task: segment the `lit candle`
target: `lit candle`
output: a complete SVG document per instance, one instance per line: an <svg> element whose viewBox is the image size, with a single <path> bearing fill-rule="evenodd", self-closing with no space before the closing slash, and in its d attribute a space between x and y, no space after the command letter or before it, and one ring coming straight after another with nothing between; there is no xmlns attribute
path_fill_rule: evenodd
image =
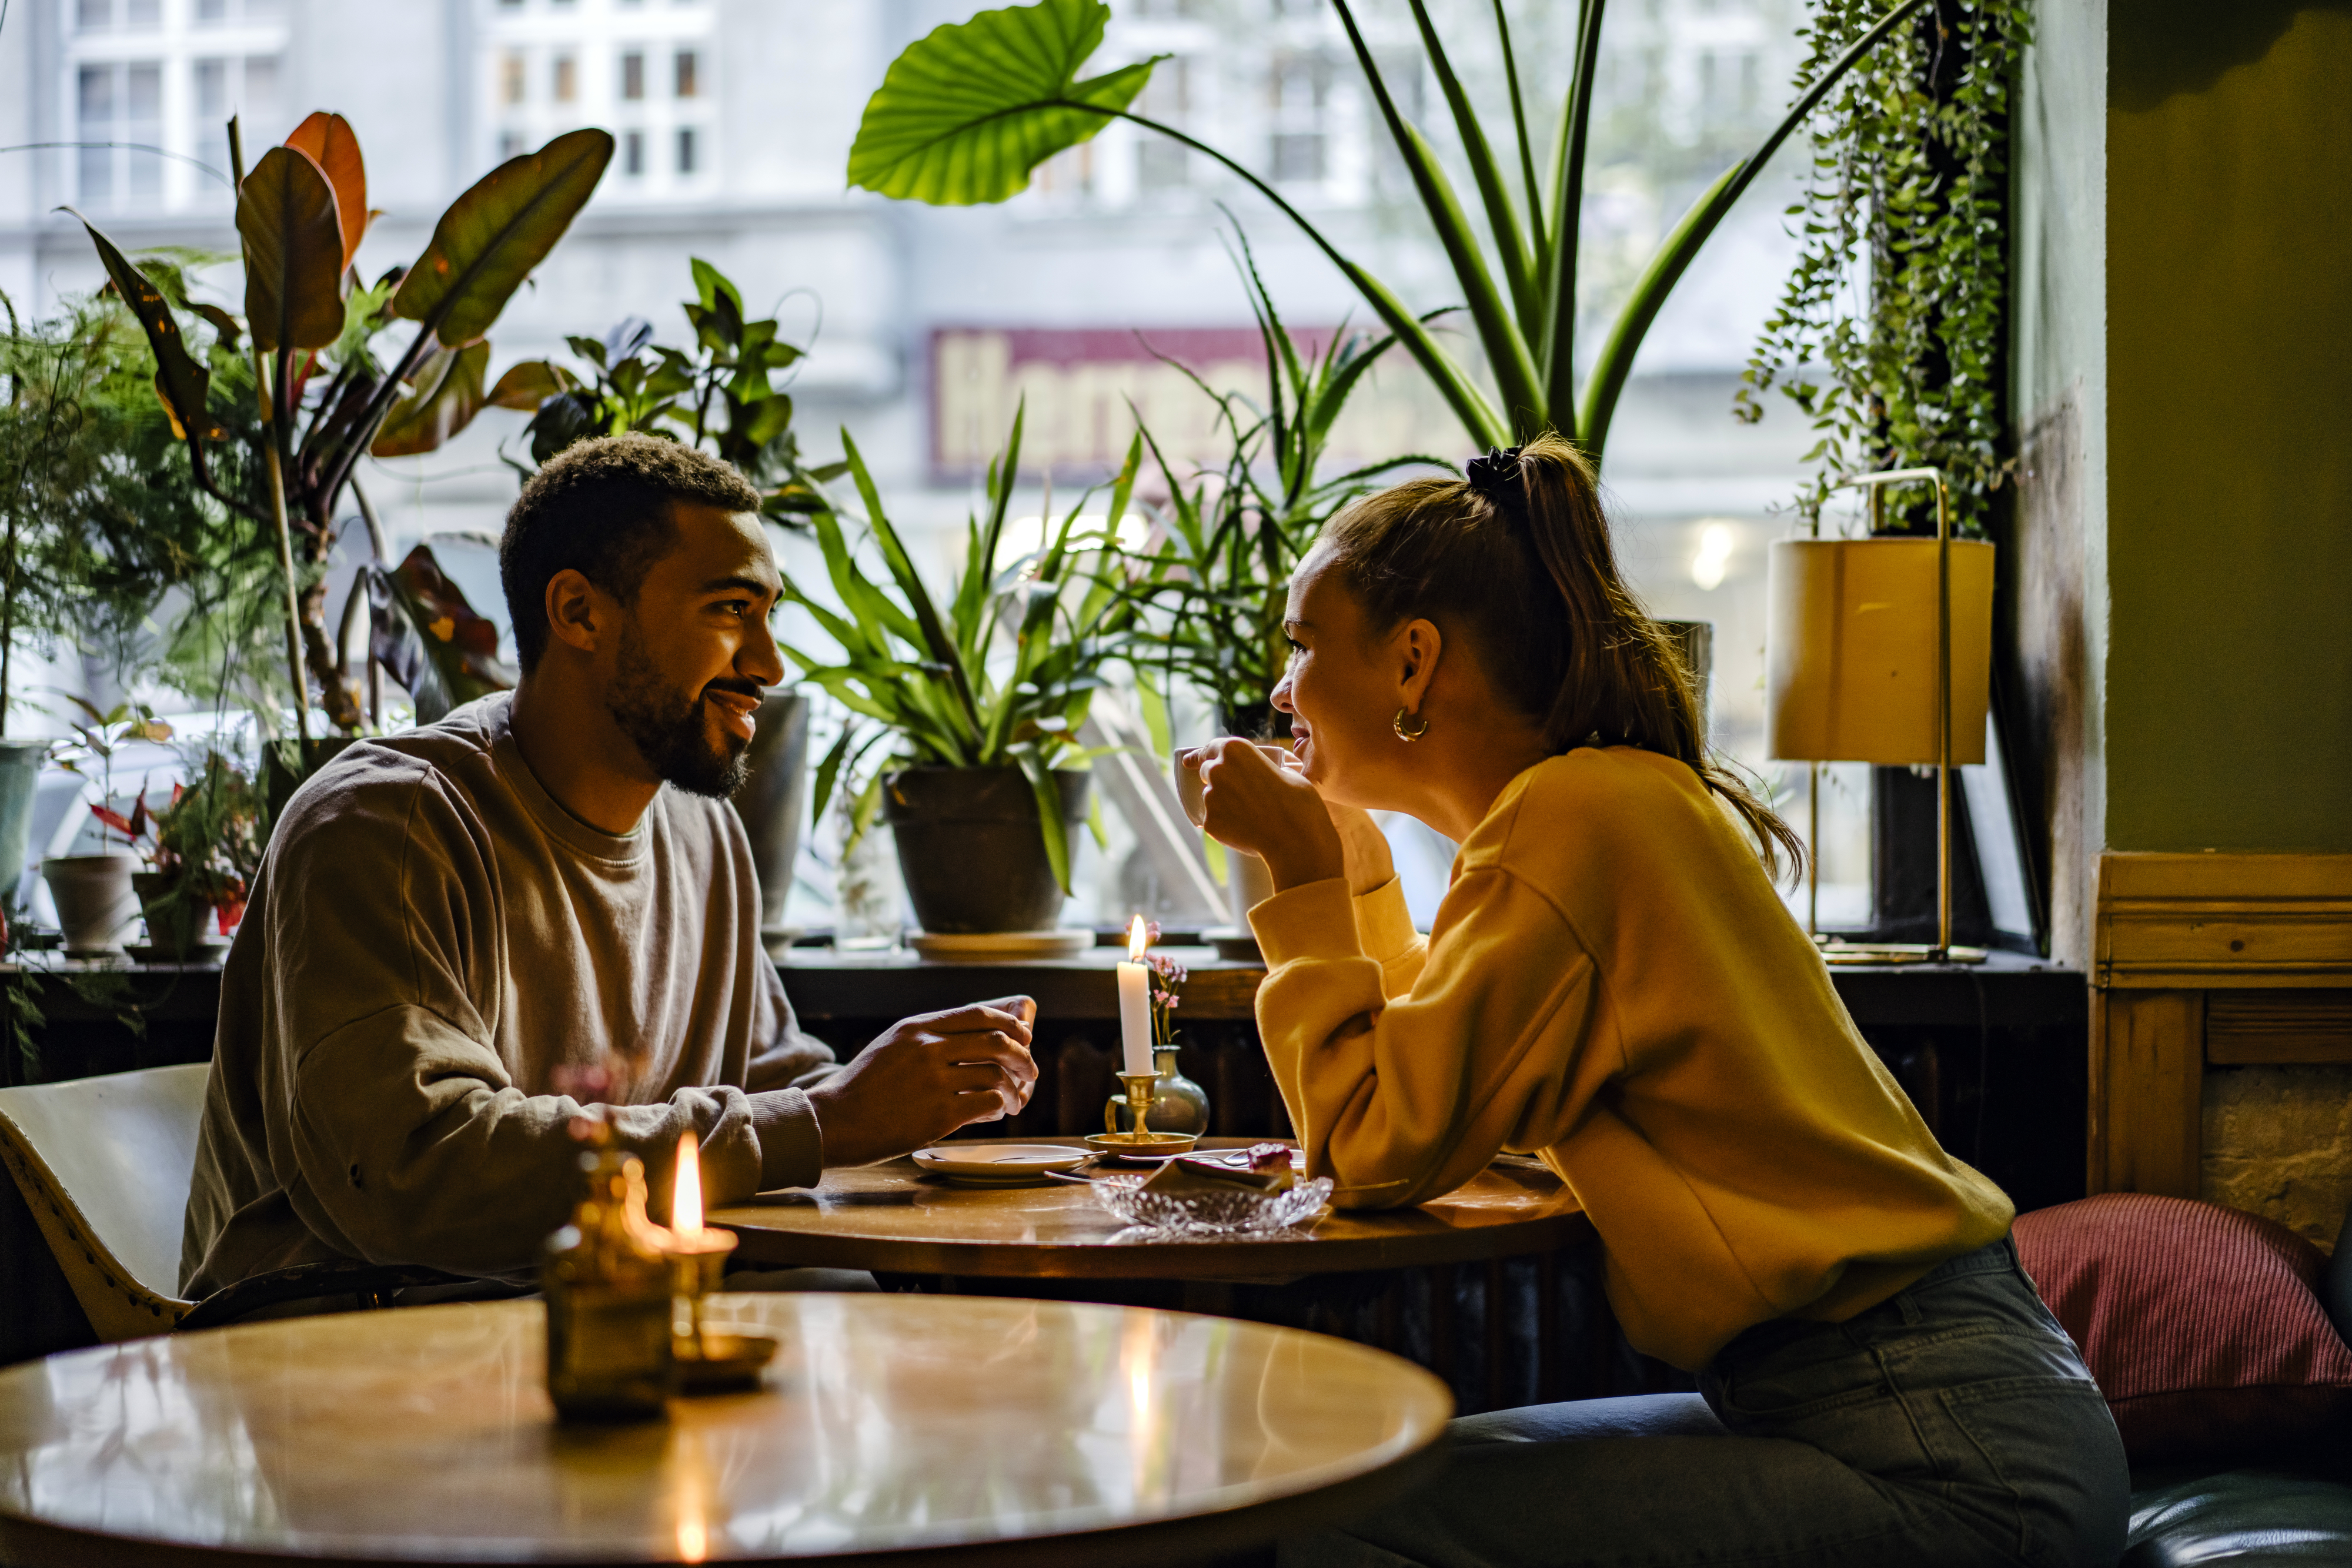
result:
<svg viewBox="0 0 2352 1568"><path fill-rule="evenodd" d="M1131 923L1129 946L1129 959L1116 966L1123 1045L1123 1071L1133 1075L1154 1072L1150 1002L1150 968L1141 961L1147 946L1144 920L1139 914Z"/></svg>
<svg viewBox="0 0 2352 1568"><path fill-rule="evenodd" d="M738 1240L731 1231L711 1228L705 1224L703 1194L699 1173L698 1140L690 1128L681 1134L676 1158L668 1239L666 1249L673 1257L701 1255L721 1257L735 1249Z"/></svg>
<svg viewBox="0 0 2352 1568"><path fill-rule="evenodd" d="M698 1165L698 1141L690 1128L681 1134L677 1155L670 1228L680 1242L691 1248L701 1241L704 1230L702 1196Z"/></svg>

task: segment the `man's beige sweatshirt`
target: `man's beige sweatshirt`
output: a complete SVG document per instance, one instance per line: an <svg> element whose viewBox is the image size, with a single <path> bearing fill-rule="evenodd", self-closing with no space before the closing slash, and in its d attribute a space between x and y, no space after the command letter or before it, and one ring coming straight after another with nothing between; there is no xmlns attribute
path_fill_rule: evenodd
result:
<svg viewBox="0 0 2352 1568"><path fill-rule="evenodd" d="M729 805L665 788L629 835L603 833L566 813L531 776L509 729L509 698L500 695L464 706L432 727L351 747L299 789L278 825L225 967L216 1044L184 1229L182 1291L194 1299L264 1270L340 1257L430 1266L469 1275L526 1276L575 1197L578 1147L567 1130L581 1103L556 1090L558 1070L618 1057L627 1067L615 1124L663 1186L680 1133L697 1130L709 1202L816 1182L823 1167L821 1133L803 1090L833 1070L830 1049L802 1035L757 931L760 896L746 835Z"/></svg>

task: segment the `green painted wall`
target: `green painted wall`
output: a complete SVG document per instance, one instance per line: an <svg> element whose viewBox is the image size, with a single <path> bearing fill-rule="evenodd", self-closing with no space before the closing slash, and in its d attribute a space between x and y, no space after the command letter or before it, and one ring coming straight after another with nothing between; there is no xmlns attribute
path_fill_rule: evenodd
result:
<svg viewBox="0 0 2352 1568"><path fill-rule="evenodd" d="M2297 6L2276 0L2109 0L2105 224L2105 656L2102 714L2105 847L2117 850L2352 850L2352 4Z"/></svg>

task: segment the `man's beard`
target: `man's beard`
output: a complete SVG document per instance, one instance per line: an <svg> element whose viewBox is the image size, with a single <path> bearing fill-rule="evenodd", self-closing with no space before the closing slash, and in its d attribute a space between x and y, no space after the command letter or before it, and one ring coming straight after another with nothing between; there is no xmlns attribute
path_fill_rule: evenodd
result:
<svg viewBox="0 0 2352 1568"><path fill-rule="evenodd" d="M692 793L716 799L731 797L749 773L748 741L723 733L719 747L709 739L707 696L701 692L684 695L668 685L652 662L632 624L621 628L615 684L607 698L608 712L645 760L663 780Z"/></svg>

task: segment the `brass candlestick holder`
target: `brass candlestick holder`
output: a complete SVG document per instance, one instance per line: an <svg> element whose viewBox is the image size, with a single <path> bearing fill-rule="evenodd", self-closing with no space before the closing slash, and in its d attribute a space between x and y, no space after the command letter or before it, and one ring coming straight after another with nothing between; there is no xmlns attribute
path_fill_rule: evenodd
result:
<svg viewBox="0 0 2352 1568"><path fill-rule="evenodd" d="M673 1235L667 1252L671 1269L672 1305L671 1325L672 1356L679 1392L688 1395L738 1390L756 1385L764 1368L776 1354L779 1343L771 1338L709 1331L702 1322L706 1297L722 1287L726 1260L738 1245L738 1237L727 1230L704 1228L691 1235Z"/></svg>
<svg viewBox="0 0 2352 1568"><path fill-rule="evenodd" d="M1134 1073L1121 1071L1118 1076L1125 1090L1124 1105L1134 1115L1134 1128L1130 1133L1118 1130L1118 1122L1121 1103L1117 1098L1106 1105L1106 1132L1086 1138L1087 1147L1097 1154L1170 1155L1188 1152L1197 1141L1197 1134L1150 1131L1148 1126L1149 1113L1157 1098L1157 1089L1162 1076L1160 1072Z"/></svg>

